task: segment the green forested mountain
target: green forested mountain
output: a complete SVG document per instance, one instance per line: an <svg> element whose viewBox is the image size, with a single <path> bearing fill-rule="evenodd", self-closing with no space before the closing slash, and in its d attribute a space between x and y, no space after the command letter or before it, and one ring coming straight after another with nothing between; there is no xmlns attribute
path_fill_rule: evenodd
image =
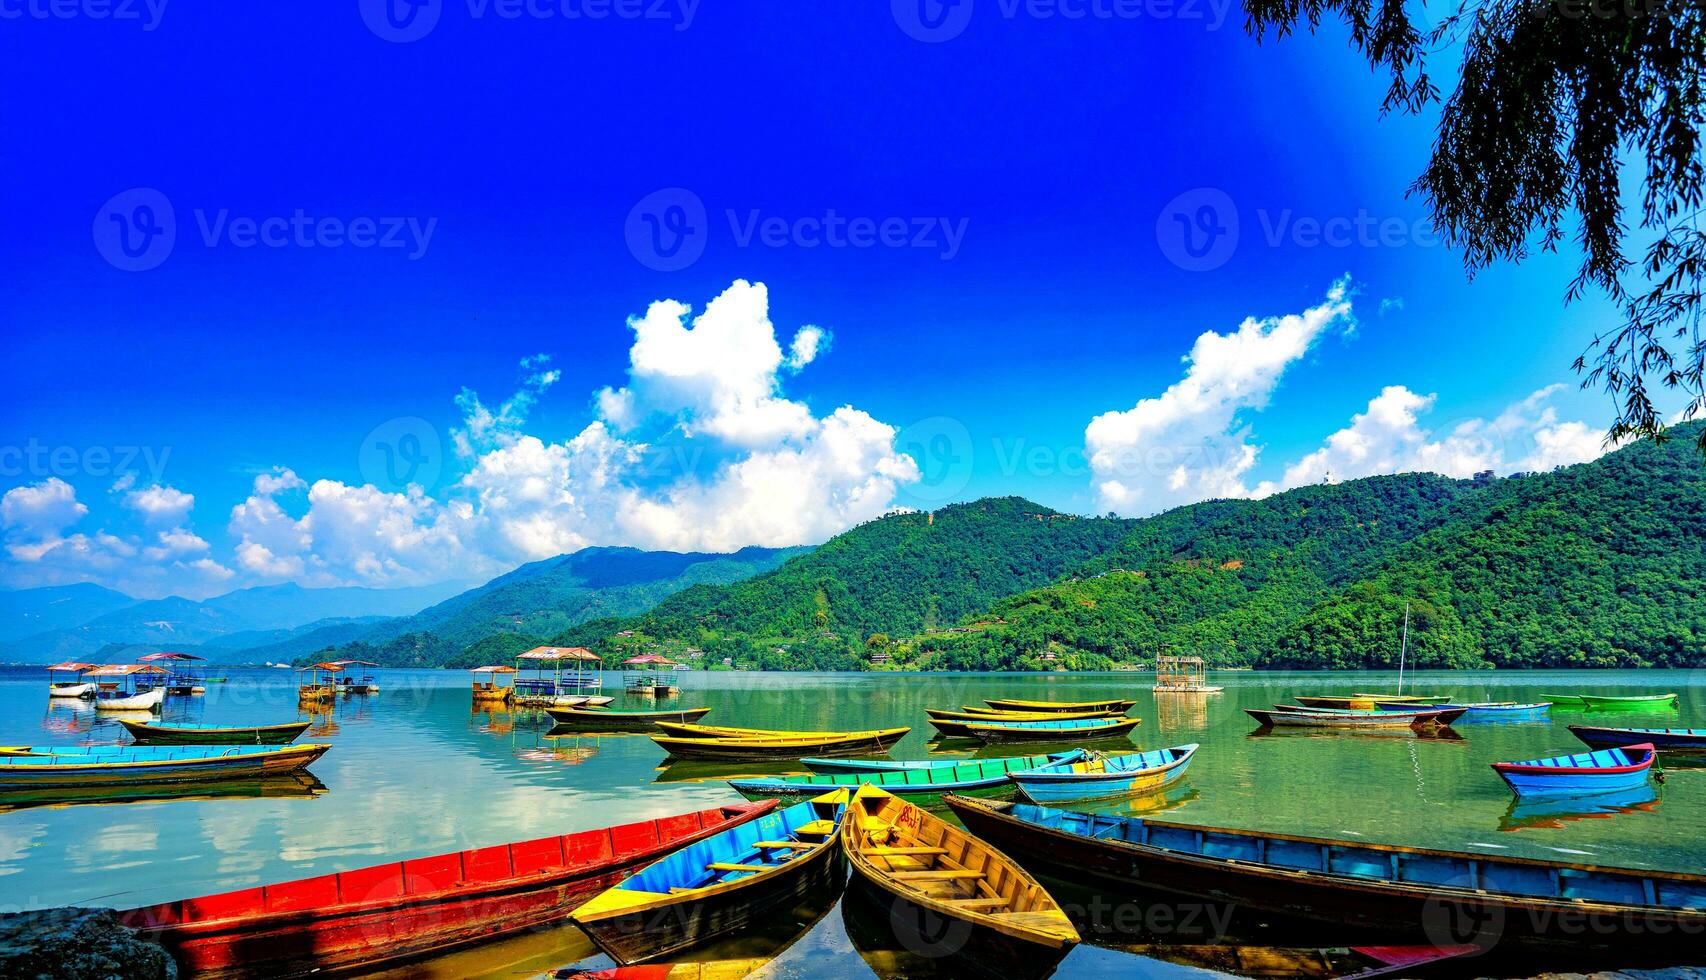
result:
<svg viewBox="0 0 1706 980"><path fill-rule="evenodd" d="M529 564L408 617L388 620L367 630L352 641L317 650L315 659L338 657L370 660L392 666L476 666L507 659L503 654L513 648L517 652L539 644L554 633L593 618L632 614L645 610L665 597L698 584L734 582L773 568L809 549L748 548L732 554L649 552L635 549L597 547Z"/></svg>
<svg viewBox="0 0 1706 980"><path fill-rule="evenodd" d="M1056 581L1076 567L1116 546L1133 528L1135 521L1068 516L1019 498L996 498L945 507L933 513L894 514L856 527L770 573L730 586L693 588L671 597L640 617L590 622L559 634L554 642L612 649L650 643L698 646L714 654L739 655L770 665L858 666L852 655L873 634L913 632L952 624L1010 594ZM635 634L623 643L610 642L619 631Z"/></svg>
<svg viewBox="0 0 1706 980"><path fill-rule="evenodd" d="M1037 663L1043 653L1086 666L1152 657L1162 651L1204 655L1214 663L1285 667L1388 666L1395 656L1405 604L1411 605L1411 657L1420 665L1466 667L1696 665L1706 663L1706 469L1690 427L1665 444L1635 444L1594 462L1543 474L1474 482L1407 474L1301 489L1259 501L1221 501L1187 507L1147 520L1113 552L1089 563L1075 579L1004 599L983 618L999 623L973 632L917 635L896 648L907 662L938 668Z"/></svg>

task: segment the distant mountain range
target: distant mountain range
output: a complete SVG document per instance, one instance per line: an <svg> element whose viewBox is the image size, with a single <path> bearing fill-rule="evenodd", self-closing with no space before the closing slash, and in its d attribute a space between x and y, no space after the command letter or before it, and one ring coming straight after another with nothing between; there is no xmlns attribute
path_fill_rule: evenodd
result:
<svg viewBox="0 0 1706 980"><path fill-rule="evenodd" d="M0 646L0 656L32 662L90 657L109 646L142 646L191 652L219 660L249 659L230 655L249 642L275 642L303 629L364 619L369 626L381 619L413 613L460 591L465 585L447 583L431 586L388 590L354 587L313 589L287 584L250 588L199 601L176 597L139 601L99 587L77 585L0 593L0 614L9 635Z"/></svg>
<svg viewBox="0 0 1706 980"><path fill-rule="evenodd" d="M1288 667L1385 667L1394 662L1406 604L1411 609L1411 664L1447 667L1706 666L1706 462L1694 442L1706 422L1679 427L1667 442L1634 444L1591 462L1548 473L1468 480L1407 473L1299 489L1260 500L1207 501L1135 521L1069 517L1017 498L980 501L925 514L892 515L851 530L773 572L733 585L686 590L642 615L589 622L559 634L553 642L590 646L612 655L643 647L772 669L985 669L1104 668L1173 651L1228 665Z"/></svg>

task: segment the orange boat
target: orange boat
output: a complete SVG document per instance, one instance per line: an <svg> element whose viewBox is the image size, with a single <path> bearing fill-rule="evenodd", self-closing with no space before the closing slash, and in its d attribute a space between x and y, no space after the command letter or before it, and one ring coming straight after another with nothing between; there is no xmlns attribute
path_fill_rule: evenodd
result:
<svg viewBox="0 0 1706 980"><path fill-rule="evenodd" d="M168 949L188 976L252 980L394 963L502 936L515 931L562 920L570 911L668 853L770 812L778 804L768 800L727 806L595 830L409 860L133 909L121 914L122 922Z"/></svg>

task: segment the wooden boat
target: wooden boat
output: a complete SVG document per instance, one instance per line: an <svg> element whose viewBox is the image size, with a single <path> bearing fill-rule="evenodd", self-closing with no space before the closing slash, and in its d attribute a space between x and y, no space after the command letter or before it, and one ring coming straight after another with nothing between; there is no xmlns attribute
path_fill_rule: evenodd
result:
<svg viewBox="0 0 1706 980"><path fill-rule="evenodd" d="M616 711L575 707L547 707L546 712L558 725L592 731L631 731L656 730L659 722L691 723L703 717L712 709L705 707L658 711Z"/></svg>
<svg viewBox="0 0 1706 980"><path fill-rule="evenodd" d="M1083 800L1111 799L1153 792L1183 776L1200 745L1193 743L1153 751L1111 756L1099 755L1063 766L1041 767L1012 773L1007 778L1016 785L1021 796L1034 802L1049 803Z"/></svg>
<svg viewBox="0 0 1706 980"><path fill-rule="evenodd" d="M1593 711L1619 710L1626 711L1657 710L1674 710L1678 708L1679 697L1675 692L1666 694L1614 697L1583 695L1582 699L1587 709Z"/></svg>
<svg viewBox="0 0 1706 980"><path fill-rule="evenodd" d="M1626 791L1646 784L1657 753L1651 743L1642 743L1621 748L1604 749L1582 754L1514 762L1493 763L1492 767L1520 798L1570 796Z"/></svg>
<svg viewBox="0 0 1706 980"><path fill-rule="evenodd" d="M1009 780L1015 773L1056 771L1087 759L1089 755L1085 750L1077 749L1066 752L1033 756L960 761L952 764L857 772L730 779L728 785L749 799L770 798L808 798L838 787L878 786L899 797L926 805L936 801L945 791L973 796L1006 796L1013 792L1013 784Z"/></svg>
<svg viewBox="0 0 1706 980"><path fill-rule="evenodd" d="M186 974L212 978L266 978L377 966L444 951L526 929L552 924L593 895L677 848L694 844L773 812L774 802L733 805L565 835L392 862L360 869L133 909L121 914L122 922L169 949Z"/></svg>
<svg viewBox="0 0 1706 980"><path fill-rule="evenodd" d="M992 708L1007 711L1060 713L1065 712L1100 711L1115 711L1123 713L1135 706L1136 702L1131 700L1111 699L1098 701L1062 702L1007 699L985 699L985 704Z"/></svg>
<svg viewBox="0 0 1706 980"><path fill-rule="evenodd" d="M953 975L974 973L1011 980L1047 976L1080 939L1076 929L1049 893L1016 862L983 841L874 785L866 784L854 796L844 840L856 887L892 913L888 917L891 928L920 934L896 937L904 944L921 941L952 957Z"/></svg>
<svg viewBox="0 0 1706 980"><path fill-rule="evenodd" d="M119 721L139 744L211 745L216 744L288 744L303 733L311 723L306 721L257 726L228 726L172 722L121 720Z"/></svg>
<svg viewBox="0 0 1706 980"><path fill-rule="evenodd" d="M92 663L74 662L64 662L45 668L49 675L49 697L87 699L93 698L96 687L94 683L84 680L80 675L98 666ZM55 676L61 673L70 673L76 678L72 680L60 680Z"/></svg>
<svg viewBox="0 0 1706 980"><path fill-rule="evenodd" d="M1245 712L1265 727L1301 727L1330 729L1417 728L1433 725L1449 726L1465 712L1460 708L1431 708L1408 711L1392 711L1372 710L1364 712L1349 711L1311 712L1268 710L1245 708Z"/></svg>
<svg viewBox="0 0 1706 980"><path fill-rule="evenodd" d="M1701 931L1706 928L1706 875L1625 869L1198 826L1129 817L1087 814L1029 804L949 797L943 800L968 829L1033 868L1080 882L1088 878L1136 896L1157 889L1209 901L1230 903L1421 941L1438 941L1439 924L1453 923L1498 930L1480 941L1592 945L1697 957ZM1454 942L1476 941L1453 926Z"/></svg>
<svg viewBox="0 0 1706 980"><path fill-rule="evenodd" d="M1512 722L1545 721L1552 706L1550 702L1521 703L1513 702L1484 702L1449 705L1449 707L1466 709L1460 723ZM1377 705L1377 710L1390 711L1415 710L1415 706L1382 702Z"/></svg>
<svg viewBox="0 0 1706 980"><path fill-rule="evenodd" d="M516 669L505 665L489 665L470 669L473 678L471 684L471 701L483 703L506 703L515 699L516 693L514 686ZM502 679L507 676L511 679L509 684L503 684ZM489 679L481 681L482 675Z"/></svg>
<svg viewBox="0 0 1706 980"><path fill-rule="evenodd" d="M1142 722L1139 718L1108 718L1045 722L967 722L965 730L970 737L989 743L1028 741L1090 741L1129 737L1130 732Z"/></svg>
<svg viewBox="0 0 1706 980"><path fill-rule="evenodd" d="M592 898L571 913L571 919L608 955L623 965L661 958L762 922L817 894L841 888L843 871L841 856L842 827L851 794L843 788L743 823L672 853Z"/></svg>
<svg viewBox="0 0 1706 980"><path fill-rule="evenodd" d="M1659 751L1697 751L1706 752L1706 729L1664 728L1612 728L1577 725L1570 725L1569 729L1578 739L1593 747L1625 747L1643 744L1649 744Z"/></svg>
<svg viewBox="0 0 1706 980"><path fill-rule="evenodd" d="M155 664L166 663L176 665L167 672L163 685L168 696L191 696L205 694L205 684L189 664L196 661L205 661L204 657L178 652L157 652L138 657L138 662Z"/></svg>
<svg viewBox="0 0 1706 980"><path fill-rule="evenodd" d="M870 730L859 732L773 730L720 726L710 726L662 722L657 727L669 735L687 738L780 738L807 737L836 737L852 735L870 735L882 730Z"/></svg>
<svg viewBox="0 0 1706 980"><path fill-rule="evenodd" d="M1542 698L1553 705L1559 707L1585 708L1586 704L1582 695L1541 694Z"/></svg>
<svg viewBox="0 0 1706 980"><path fill-rule="evenodd" d="M821 774L891 772L918 769L924 770L953 767L967 761L963 756L929 760L857 759L847 758L800 758L798 762L812 772Z"/></svg>
<svg viewBox="0 0 1706 980"><path fill-rule="evenodd" d="M959 719L930 719L930 724L945 738L973 738L968 726L976 724L1003 723L1025 723L1094 720L1117 720L1124 717L1124 712L1105 711L1101 712L1041 713L1014 713L1006 715L985 715Z"/></svg>
<svg viewBox="0 0 1706 980"><path fill-rule="evenodd" d="M1298 695L1292 697L1298 704L1311 707L1359 710L1374 710L1383 704L1418 706L1439 706L1451 703L1451 696L1386 696L1355 694L1350 696Z"/></svg>
<svg viewBox="0 0 1706 980"><path fill-rule="evenodd" d="M1063 720L1075 720L1089 718L1118 717L1125 714L1125 710L1098 710L1071 712L1028 712L966 707L957 711L946 709L924 709L931 720L950 721L985 721L990 720L1013 721Z"/></svg>
<svg viewBox="0 0 1706 980"><path fill-rule="evenodd" d="M96 685L93 695L96 709L100 711L158 711L165 698L164 679L170 674L166 669L146 664L103 665L87 672L82 676Z"/></svg>
<svg viewBox="0 0 1706 980"><path fill-rule="evenodd" d="M245 778L301 770L324 754L331 745L310 743L290 746L158 747L127 745L11 747L0 760L0 789L140 784L216 778Z"/></svg>
<svg viewBox="0 0 1706 980"><path fill-rule="evenodd" d="M909 727L863 732L827 735L767 738L683 738L672 736L652 736L652 740L667 751L672 758L735 761L752 760L797 759L807 754L856 756L868 753L885 753L909 732Z"/></svg>

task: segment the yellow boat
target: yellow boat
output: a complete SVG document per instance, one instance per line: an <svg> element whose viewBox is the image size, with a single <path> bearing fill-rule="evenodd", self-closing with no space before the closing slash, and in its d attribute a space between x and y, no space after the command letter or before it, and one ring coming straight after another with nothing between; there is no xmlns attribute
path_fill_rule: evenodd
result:
<svg viewBox="0 0 1706 980"><path fill-rule="evenodd" d="M1068 720L1109 717L1117 717L1124 714L1124 710L1097 710L1077 712L1027 712L965 707L960 710L926 708L926 713L932 720L945 721L1023 721Z"/></svg>
<svg viewBox="0 0 1706 980"><path fill-rule="evenodd" d="M972 973L1012 979L1047 976L1081 938L1068 918L1046 890L1014 861L974 836L869 783L855 793L843 833L843 844L853 871L852 888L869 904L888 913L869 921L887 923L902 948L939 950L952 975Z"/></svg>
<svg viewBox="0 0 1706 980"><path fill-rule="evenodd" d="M985 699L985 704L998 710L1055 713L1093 711L1114 711L1123 713L1136 705L1134 700L1111 699L1096 701L1070 702L1037 701L1008 699Z"/></svg>
<svg viewBox="0 0 1706 980"><path fill-rule="evenodd" d="M840 847L850 791L843 788L745 822L668 855L576 908L569 916L607 955L624 965L656 960L750 927L761 926L826 893L840 892L844 870Z"/></svg>
<svg viewBox="0 0 1706 980"><path fill-rule="evenodd" d="M798 759L804 756L843 756L869 753L884 754L909 732L909 727L861 732L819 734L776 737L695 737L653 736L652 740L676 759L745 760Z"/></svg>
<svg viewBox="0 0 1706 980"><path fill-rule="evenodd" d="M775 730L720 726L711 726L685 723L659 722L654 725L668 735L685 738L727 738L750 739L799 738L836 738L858 736L877 736L886 730L870 730L851 732Z"/></svg>

